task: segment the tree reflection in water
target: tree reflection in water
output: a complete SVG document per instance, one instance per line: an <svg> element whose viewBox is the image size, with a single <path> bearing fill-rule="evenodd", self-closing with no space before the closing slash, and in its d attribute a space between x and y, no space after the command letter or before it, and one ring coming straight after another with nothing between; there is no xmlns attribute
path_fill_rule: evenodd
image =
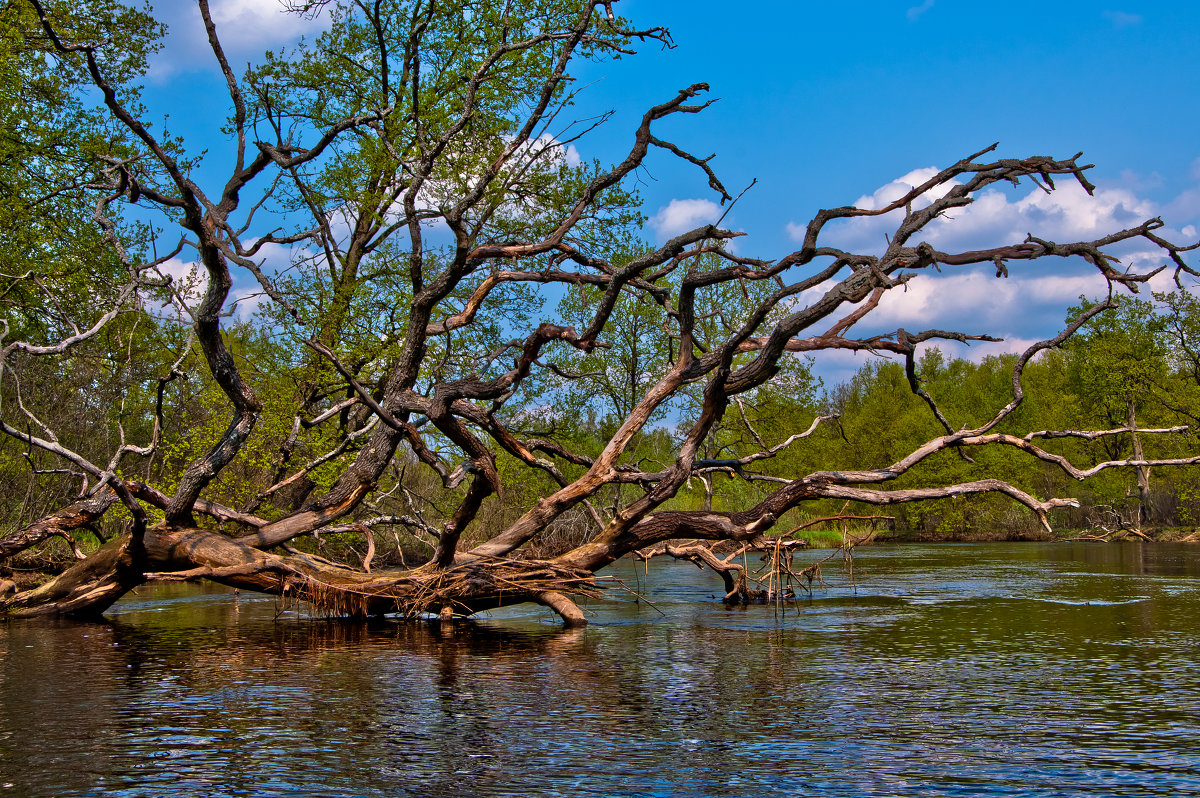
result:
<svg viewBox="0 0 1200 798"><path fill-rule="evenodd" d="M268 599L171 586L120 604L108 623L11 623L0 627L0 785L0 794L39 796L98 795L753 795L922 793L1177 795L1200 790L1200 732L1192 687L1200 676L1200 640L1192 622L1200 608L1200 552L1187 547L1034 545L872 547L859 553L854 590L836 582L779 616L769 607L730 609L711 599L713 576L684 565L654 562L645 592L655 606L627 601L593 605L593 624L582 630L560 630L547 610L517 610L484 622L354 624L306 619Z"/></svg>

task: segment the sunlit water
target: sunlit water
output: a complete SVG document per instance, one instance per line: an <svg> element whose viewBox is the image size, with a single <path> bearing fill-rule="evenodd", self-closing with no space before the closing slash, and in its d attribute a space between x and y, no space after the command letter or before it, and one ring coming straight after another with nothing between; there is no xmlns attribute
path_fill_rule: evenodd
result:
<svg viewBox="0 0 1200 798"><path fill-rule="evenodd" d="M621 564L616 570L649 604L616 590L611 601L591 604L592 626L567 633L541 608L507 610L479 622L351 625L303 619L271 599L186 587L149 588L118 603L106 624L0 622L0 796L520 796L1071 795L1176 796L1200 793L1200 546L990 544L941 546L881 546L859 549L852 577L831 562L811 598L786 606L727 609L713 599L721 580L686 563Z"/></svg>

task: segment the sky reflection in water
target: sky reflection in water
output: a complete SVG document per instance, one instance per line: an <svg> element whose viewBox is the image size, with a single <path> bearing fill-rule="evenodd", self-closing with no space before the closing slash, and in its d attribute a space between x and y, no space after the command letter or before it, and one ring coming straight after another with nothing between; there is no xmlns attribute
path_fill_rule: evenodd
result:
<svg viewBox="0 0 1200 798"><path fill-rule="evenodd" d="M826 566L826 585L779 614L769 606L727 610L714 600L720 580L687 564L620 565L618 571L651 605L614 591L614 600L592 605L593 624L565 633L543 609L513 608L475 623L350 625L298 619L271 599L174 586L146 590L117 604L109 624L19 623L0 625L0 796L196 796L593 795L655 796L868 795L1175 795L1200 793L1200 644L1193 619L1200 613L1200 546L990 544L954 546L879 546L859 550L853 577Z"/></svg>

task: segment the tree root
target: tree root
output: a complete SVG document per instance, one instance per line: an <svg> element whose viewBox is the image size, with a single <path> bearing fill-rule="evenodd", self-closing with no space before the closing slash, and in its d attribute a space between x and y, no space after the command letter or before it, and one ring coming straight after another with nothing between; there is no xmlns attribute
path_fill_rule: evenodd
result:
<svg viewBox="0 0 1200 798"><path fill-rule="evenodd" d="M147 580L168 581L214 580L231 586L263 591L304 601L320 614L356 618L396 613L409 618L435 614L470 615L480 611L530 601L545 604L560 614L568 626L579 625L583 614L566 596L599 597L600 589L594 574L550 561L495 558L476 560L440 570L426 567L407 572L381 571L367 573L305 556L282 556L253 552L250 559L228 564L202 565L184 570L146 573Z"/></svg>
<svg viewBox="0 0 1200 798"><path fill-rule="evenodd" d="M561 593L550 591L545 591L533 597L534 601L555 611L561 618L565 627L574 628L585 626L588 622L581 609L569 598Z"/></svg>
<svg viewBox="0 0 1200 798"><path fill-rule="evenodd" d="M7 595L0 591L0 613L13 617L65 615L82 612L101 613L130 588L147 581L192 581L206 579L236 588L305 601L319 614L357 618L396 613L409 618L440 614L445 607L453 615L471 615L484 610L528 602L537 602L557 611L569 627L586 622L581 611L568 596L600 597L600 581L592 572L553 561L480 558L441 569L428 566L408 571L362 571L304 555L281 555L262 552L206 529L167 530L155 529L148 534L149 549L144 570L135 569L128 550L129 538L114 539L100 552L38 589Z"/></svg>

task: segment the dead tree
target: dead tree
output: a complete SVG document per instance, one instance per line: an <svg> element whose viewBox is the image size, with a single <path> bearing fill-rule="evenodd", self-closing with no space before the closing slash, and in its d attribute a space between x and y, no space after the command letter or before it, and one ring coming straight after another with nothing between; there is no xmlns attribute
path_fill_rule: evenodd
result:
<svg viewBox="0 0 1200 798"><path fill-rule="evenodd" d="M160 141L106 81L100 43L64 41L38 0L30 0L60 58L80 61L139 154L108 162L108 182L97 186L96 219L127 270L123 287L55 340L4 340L0 368L14 398L38 389L21 381L28 362L68 358L125 314L146 312L165 292L191 336L192 378L217 387L224 398L225 432L161 485L137 476L137 464L161 451L163 387L185 366L183 357L160 379L152 433L140 444L118 439L105 460L83 455L18 398L0 407L0 429L29 450L52 456L84 485L77 503L1 540L4 555L81 528L122 507L129 528L46 585L0 597L0 611L11 617L100 614L130 589L147 581L209 579L238 588L295 597L337 615L470 613L520 602L541 602L572 625L586 622L571 597L596 592L595 572L631 552L674 539L745 543L762 539L788 510L827 497L879 505L982 493L1003 493L1041 517L1074 500L1036 497L996 478L892 491L886 485L945 451L1007 446L1082 478L1107 468L1200 463L1200 458L1104 462L1082 469L1038 445L1041 438L1104 433L1037 431L1021 437L996 431L1023 401L1022 372L1036 353L1058 345L1108 303L1096 304L1058 336L1029 347L1013 369L1011 402L989 411L971 428L953 429L915 378L914 357L927 341L995 341L983 333L930 330L855 337L853 329L884 297L922 272L996 265L997 276L1070 257L1089 261L1115 288L1135 290L1151 276L1117 269L1111 248L1134 239L1157 246L1178 271L1192 273L1179 246L1159 237L1159 218L1088 241L1058 243L1035 238L984 250L942 253L921 239L929 224L994 184L1030 181L1051 192L1060 178L1093 190L1079 157L994 158L991 146L950 165L884 208L835 207L815 214L798 249L775 259L747 257L726 247L739 233L708 224L630 253L605 234L628 220L628 181L655 151L693 163L723 203L733 199L708 162L658 135L661 119L704 111L706 84L691 85L644 112L622 161L608 168L564 164L564 146L591 129L564 124L573 58L630 51L633 41L669 42L665 28L631 28L602 0L540 15L511 7L450 19L440 6L414 1L391 10L342 8L337 23L377 32L358 43L357 59L373 60L373 87L348 114L329 120L276 89L282 69L235 76L203 0L199 1L211 49L226 79L236 146L224 182L201 186L173 146ZM883 469L819 471L779 480L762 501L735 511L664 509L692 478L735 473L804 440L823 419L785 441L720 461L700 456L706 439L739 398L776 378L788 357L828 349L897 355L945 432ZM639 296L665 314L661 337L670 356L636 395L628 414L591 454L521 429L533 377L561 386L587 378L561 365L602 348L622 297ZM269 323L293 330L294 358L312 367L294 396L292 432L277 449L272 481L239 509L221 502L211 486L236 466L256 434L264 403L229 339L231 286L239 273L256 282L278 314ZM536 291L588 286L597 298L582 326L546 321L521 330L507 328L493 350L452 357L516 286ZM110 210L121 202L165 210L203 271L203 295L192 301L161 273L170 255L146 261L127 249ZM304 537L387 525L434 542L432 555L417 567L393 570L337 562L296 547ZM385 259L403 287L394 334L377 336L374 352L346 345L360 291L371 291L371 267ZM628 455L657 412L683 389L699 396L670 462L650 471ZM502 456L556 484L499 529L483 529L481 507L505 488L497 460ZM882 254L858 254L821 243L830 222L897 212L902 215ZM320 314L261 260L266 245L294 248L294 262L328 272L331 299ZM591 539L554 558L526 559L521 550L542 530L582 507L596 528ZM454 503L438 520L425 517L393 473L398 463L428 471ZM314 170L365 142L353 160L363 182L340 198L313 185ZM472 59L437 72L426 48L448 48L449 24L475 26L485 44L450 55ZM306 488L295 508L264 504L319 469L337 469L326 490ZM295 457L305 430L335 428L304 464ZM734 319L704 310L730 288L745 297ZM606 508L596 500L607 489L616 499ZM437 115L422 106L444 99Z"/></svg>

